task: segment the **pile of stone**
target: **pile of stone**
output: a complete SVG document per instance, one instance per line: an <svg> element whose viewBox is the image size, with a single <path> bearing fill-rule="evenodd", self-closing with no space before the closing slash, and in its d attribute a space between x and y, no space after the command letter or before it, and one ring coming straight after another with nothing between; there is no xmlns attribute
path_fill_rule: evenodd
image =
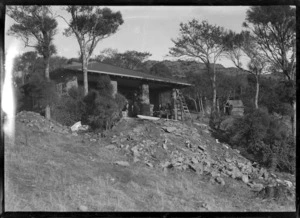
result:
<svg viewBox="0 0 300 218"><path fill-rule="evenodd" d="M270 174L265 168L261 167L256 163L252 163L243 157L228 146L221 143L217 143L209 146L218 146L227 151L226 154L216 158L212 158L211 151L216 149L209 149L206 141L199 133L198 129L194 126L189 126L181 122L171 121L164 121L160 120L158 121L138 124L132 129L121 132L118 136L114 135L108 148L113 149L119 149L125 152L132 159L134 163L143 163L150 167L161 168L166 171L172 168L178 170L191 170L198 174L207 174L211 176L211 182L216 184L225 185L225 177L232 178L241 181L249 186L254 191L258 192L262 190L266 187L282 185L290 189L295 188L295 185L289 181L280 179L274 174Z"/></svg>
<svg viewBox="0 0 300 218"><path fill-rule="evenodd" d="M62 125L57 122L52 120L48 120L44 117L37 113L29 111L22 111L18 113L16 117L16 121L23 123L28 127L29 127L42 132L53 132L58 133L65 134L70 132L68 128L68 127Z"/></svg>

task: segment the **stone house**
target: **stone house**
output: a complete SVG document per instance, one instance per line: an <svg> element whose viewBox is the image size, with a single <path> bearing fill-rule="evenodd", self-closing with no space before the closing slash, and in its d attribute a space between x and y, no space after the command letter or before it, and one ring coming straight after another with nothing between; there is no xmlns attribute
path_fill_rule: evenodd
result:
<svg viewBox="0 0 300 218"><path fill-rule="evenodd" d="M176 101L176 89L180 89L191 86L189 83L175 79L166 78L154 75L152 75L111 65L97 62L91 62L88 66L88 77L89 89L95 87L97 80L100 76L107 75L110 77L111 83L113 86L113 94L119 93L125 96L128 101L128 109L132 106L137 99L139 99L140 110L139 114L144 115L152 116L154 112L160 110L161 107L171 105L175 110L174 98ZM62 94L66 93L72 86L83 86L83 76L81 63L76 62L67 65L62 68L58 69L50 74L52 80L56 81L58 90ZM130 114L130 108L128 112Z"/></svg>
<svg viewBox="0 0 300 218"><path fill-rule="evenodd" d="M225 112L225 114L235 116L243 116L244 114L244 106L242 101L240 100L227 100L227 101L224 108Z"/></svg>

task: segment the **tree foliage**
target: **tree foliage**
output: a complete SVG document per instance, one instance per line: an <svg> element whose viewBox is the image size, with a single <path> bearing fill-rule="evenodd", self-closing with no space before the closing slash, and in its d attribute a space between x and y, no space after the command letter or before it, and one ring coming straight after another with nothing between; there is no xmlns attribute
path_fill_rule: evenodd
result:
<svg viewBox="0 0 300 218"><path fill-rule="evenodd" d="M49 79L49 63L48 63L50 56L56 53L56 49L53 43L53 38L57 31L57 21L53 18L52 13L49 6L8 6L7 14L13 19L16 23L11 26L9 30L8 34L14 35L20 38L24 41L26 47L33 47L38 53L44 57L45 63L45 77Z"/></svg>
<svg viewBox="0 0 300 218"><path fill-rule="evenodd" d="M152 55L148 52L141 52L130 50L123 53L119 53L116 49L106 49L101 52L101 54L96 57L96 60L105 63L118 66L126 69L137 70L143 70L144 68L143 63Z"/></svg>
<svg viewBox="0 0 300 218"><path fill-rule="evenodd" d="M252 31L251 32L256 41L265 57L273 65L280 69L285 74L288 79L294 80L295 75L296 47L296 10L287 5L282 6L253 6L247 11L246 20L243 25Z"/></svg>
<svg viewBox="0 0 300 218"><path fill-rule="evenodd" d="M159 62L159 63L154 64L150 69L149 73L155 75L165 77L169 77L169 78L173 76L172 72L171 71L163 62Z"/></svg>
<svg viewBox="0 0 300 218"><path fill-rule="evenodd" d="M224 45L223 41L224 33L224 29L218 26L209 24L207 21L200 22L194 19L186 24L180 23L180 35L177 39L173 39L172 42L175 44L174 47L170 48L170 55L177 57L187 57L195 59L202 62L206 65L207 72L210 77L213 93L213 110L217 109L216 108L216 95L217 97L216 88L216 76L215 65L217 61L220 57L224 50Z"/></svg>
<svg viewBox="0 0 300 218"><path fill-rule="evenodd" d="M65 31L65 36L75 35L79 44L82 64L82 68L84 75L84 90L85 96L88 92L87 66L91 56L95 48L100 41L110 36L115 33L123 22L122 16L120 12L113 12L108 8L101 8L97 6L77 6L68 6L64 9L71 15L71 20L68 22L63 18L69 26Z"/></svg>

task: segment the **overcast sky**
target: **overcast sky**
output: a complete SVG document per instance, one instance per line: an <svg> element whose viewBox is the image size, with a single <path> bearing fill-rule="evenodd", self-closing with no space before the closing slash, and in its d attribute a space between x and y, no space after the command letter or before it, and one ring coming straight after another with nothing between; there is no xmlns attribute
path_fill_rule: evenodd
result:
<svg viewBox="0 0 300 218"><path fill-rule="evenodd" d="M153 55L148 59L155 60L171 59L165 56L168 55L169 48L173 46L171 39L178 37L179 31L179 25L181 22L185 23L195 18L200 21L207 20L210 24L214 24L239 32L242 30L242 24L245 19L247 7L243 6L105 6L110 8L114 11L120 11L123 17L124 22L116 33L108 38L99 42L93 53L93 56L99 55L101 50L108 48L118 49L119 53L128 50L135 50L141 52L149 52ZM58 32L53 43L57 46L57 55L66 57L67 58L78 57L79 46L75 36L67 37L62 34L67 25L61 18L57 18L58 24ZM15 39L15 37L6 35L5 42L6 50L14 43L19 42L20 46L20 54L30 49L24 47L21 40ZM53 11L57 14L64 16L68 21L70 17L67 12L61 10L61 6L53 6ZM10 17L6 16L6 22L5 29L6 33L9 28L14 22ZM226 67L234 66L229 60L222 60L218 61Z"/></svg>

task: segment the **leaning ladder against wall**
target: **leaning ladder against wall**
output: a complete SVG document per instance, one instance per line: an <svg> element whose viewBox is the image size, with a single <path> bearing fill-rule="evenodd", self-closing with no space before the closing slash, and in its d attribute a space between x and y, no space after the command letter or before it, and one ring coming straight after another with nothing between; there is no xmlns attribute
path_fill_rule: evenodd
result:
<svg viewBox="0 0 300 218"><path fill-rule="evenodd" d="M179 89L176 89L176 101L177 115L177 119L182 121L188 119L186 118L192 119L187 105L184 97L182 93Z"/></svg>

